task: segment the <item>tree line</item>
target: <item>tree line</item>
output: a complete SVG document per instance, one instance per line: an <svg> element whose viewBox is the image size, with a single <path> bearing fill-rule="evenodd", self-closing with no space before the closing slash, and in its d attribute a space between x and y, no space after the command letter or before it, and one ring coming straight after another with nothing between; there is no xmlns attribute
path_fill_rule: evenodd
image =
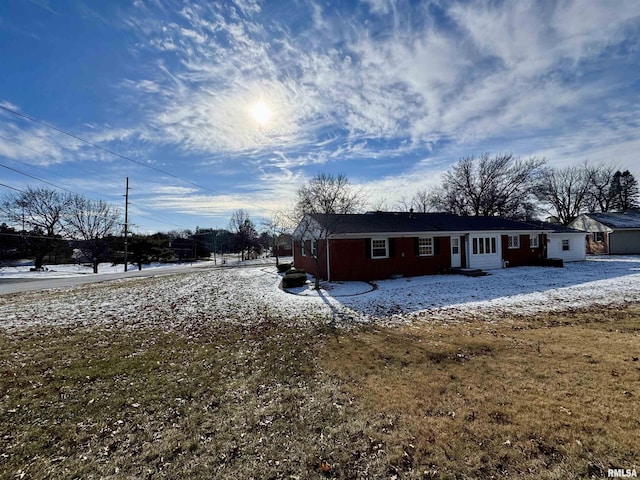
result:
<svg viewBox="0 0 640 480"><path fill-rule="evenodd" d="M461 159L442 175L440 183L433 187L420 189L410 198L401 198L395 206L389 207L383 198L374 205L372 210L394 210L424 212L446 212L464 216L498 216L520 220L534 220L542 216L554 217L558 222L567 225L582 213L624 211L638 208L640 204L638 184L631 172L620 170L609 164L585 164L561 168L548 167L546 160L533 157L523 159L510 154L493 155L485 154L478 157L471 156ZM299 236L316 244L321 240L326 241L336 225L330 222L341 222L340 217L324 217L323 229L318 229L316 223L308 214L340 214L359 213L368 206L363 190L351 185L346 176L320 173L298 189L293 215L297 220ZM316 281L315 288L319 287L320 256L312 247L307 254L314 260Z"/></svg>
<svg viewBox="0 0 640 480"><path fill-rule="evenodd" d="M609 164L585 164L560 168L549 167L545 160L532 157L522 159L511 154L489 155L464 157L444 173L436 186L419 190L410 198L402 198L390 208L384 199L372 206L368 204L363 190L352 185L345 175L318 174L296 191L296 201L292 212L275 214L264 223L260 233L247 212L241 209L232 213L228 229L200 229L131 236L128 240L128 260L138 265L152 261L185 260L223 253L237 252L243 260L260 254L266 250L277 252L276 243L281 234L289 233L308 213L356 213L366 209L426 212L448 212L464 216L479 215L528 220L550 215L566 226L581 213L624 211L640 207L638 183L631 172L620 170ZM54 258L69 258L71 250L76 249L91 264L96 274L100 262L123 263L124 244L120 211L104 201L88 199L78 194L66 194L47 188L28 187L25 191L5 196L0 203L0 211L9 224L0 224L0 259L34 257L35 268L41 268L47 255Z"/></svg>
<svg viewBox="0 0 640 480"><path fill-rule="evenodd" d="M478 157L472 156L463 158L442 174L440 181L436 186L420 189L411 198L403 197L391 206L384 198L372 205L367 203L364 191L351 184L345 175L318 174L298 190L293 215L298 221L307 213L357 213L365 209L386 211L446 212L464 216L495 216L523 220L531 220L543 217L555 217L559 223L567 225L583 212L620 212L640 208L640 195L637 181L629 170L622 171L611 164L591 164L587 162L577 166L562 167L550 167L545 159L516 157L512 154L489 155L485 154Z"/></svg>
<svg viewBox="0 0 640 480"><path fill-rule="evenodd" d="M487 154L478 157L467 157L460 160L443 174L440 184L430 189L421 189L409 199L401 199L399 206L407 210L411 208L418 212L443 211L465 216L473 215L494 216L525 220L535 219L541 216L555 217L559 223L567 225L583 212L619 212L639 208L640 198L637 181L629 170L621 171L611 164L584 164L560 168L549 167L544 159L530 158L522 159L509 154L491 156Z"/></svg>
<svg viewBox="0 0 640 480"><path fill-rule="evenodd" d="M0 201L0 213L5 221L0 226L0 260L14 260L32 258L34 262L34 269L42 269L47 258L50 263L67 263L77 261L91 263L94 273L98 273L99 264L105 262L121 265L125 260L125 239L123 235L124 224L120 210L101 200L92 200L77 194L68 194L49 188L28 187L23 191L7 195ZM233 215L228 229L216 229L176 230L151 234L134 234L127 237L127 262L137 265L138 269L151 262L190 261L200 258L239 252L242 259L260 254L274 245L280 228L275 224L265 226L265 230L260 234L246 212L238 209Z"/></svg>

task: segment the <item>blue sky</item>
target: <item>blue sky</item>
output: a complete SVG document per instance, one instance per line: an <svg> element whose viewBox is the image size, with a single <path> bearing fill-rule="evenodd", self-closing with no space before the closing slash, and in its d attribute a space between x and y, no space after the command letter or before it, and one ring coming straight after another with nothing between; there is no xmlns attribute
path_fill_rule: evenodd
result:
<svg viewBox="0 0 640 480"><path fill-rule="evenodd" d="M462 157L490 152L545 157L551 166L563 167L584 162L610 162L639 176L640 128L640 4L637 0L495 1L259 1L115 0L104 2L73 0L5 0L0 3L0 106L43 122L38 124L0 108L0 183L19 189L42 184L15 169L84 195L124 206L125 177L130 178L130 216L136 232L227 226L233 210L244 208L255 221L291 207L296 189L318 172L343 173L364 191L371 203L393 208L401 198L438 182L441 173ZM48 124L100 147L92 146L44 125ZM0 195L12 191L0 185Z"/></svg>

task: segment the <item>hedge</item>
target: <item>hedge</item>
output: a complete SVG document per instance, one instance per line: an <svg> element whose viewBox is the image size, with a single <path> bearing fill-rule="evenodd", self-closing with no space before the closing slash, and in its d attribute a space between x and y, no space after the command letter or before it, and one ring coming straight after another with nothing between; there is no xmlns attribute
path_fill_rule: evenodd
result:
<svg viewBox="0 0 640 480"><path fill-rule="evenodd" d="M307 277L306 274L302 273L296 273L292 274L288 274L283 277L282 284L282 288L291 288L304 286L307 281Z"/></svg>
<svg viewBox="0 0 640 480"><path fill-rule="evenodd" d="M277 269L280 273L288 271L292 267L292 263L280 263L279 265L278 263Z"/></svg>
<svg viewBox="0 0 640 480"><path fill-rule="evenodd" d="M298 269L294 267L289 270L285 272L285 276L289 275L298 274L306 274L305 270L302 269Z"/></svg>

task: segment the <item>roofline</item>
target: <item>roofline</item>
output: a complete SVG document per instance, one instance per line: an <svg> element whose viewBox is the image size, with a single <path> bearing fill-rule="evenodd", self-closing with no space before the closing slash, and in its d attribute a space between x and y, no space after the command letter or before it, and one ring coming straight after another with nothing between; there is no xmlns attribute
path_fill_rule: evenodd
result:
<svg viewBox="0 0 640 480"><path fill-rule="evenodd" d="M327 237L330 239L353 239L358 238L381 237L406 238L421 236L431 236L435 237L442 236L463 235L472 234L503 234L507 235L512 234L544 234L555 233L551 230L466 230L444 231L425 231L403 232L367 232L353 233L331 234Z"/></svg>

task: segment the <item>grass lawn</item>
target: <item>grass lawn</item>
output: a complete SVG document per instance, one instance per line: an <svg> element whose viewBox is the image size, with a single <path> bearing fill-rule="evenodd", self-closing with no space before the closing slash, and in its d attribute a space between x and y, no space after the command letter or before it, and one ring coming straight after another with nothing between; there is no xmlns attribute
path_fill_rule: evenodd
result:
<svg viewBox="0 0 640 480"><path fill-rule="evenodd" d="M92 327L63 327L0 331L0 478L203 478L255 479L362 478L606 478L608 468L638 468L640 428L640 305L614 310L596 309L518 318L497 318L491 323L470 320L451 323L422 322L395 328L366 327L349 331L326 327L296 329L268 321L248 327L222 323L184 332L146 328L123 330Z"/></svg>

